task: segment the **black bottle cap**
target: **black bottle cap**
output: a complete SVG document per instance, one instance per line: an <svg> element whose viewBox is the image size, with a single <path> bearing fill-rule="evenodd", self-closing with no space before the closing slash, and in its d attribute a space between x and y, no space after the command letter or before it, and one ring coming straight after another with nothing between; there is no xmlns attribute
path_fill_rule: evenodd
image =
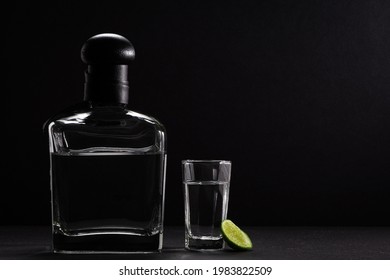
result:
<svg viewBox="0 0 390 280"><path fill-rule="evenodd" d="M85 79L84 100L102 104L115 104L119 103L124 104L128 104L128 65L135 57L135 51L133 45L125 38L119 35L110 33L104 33L92 37L86 41L81 50L81 60L88 65L85 75Z"/></svg>

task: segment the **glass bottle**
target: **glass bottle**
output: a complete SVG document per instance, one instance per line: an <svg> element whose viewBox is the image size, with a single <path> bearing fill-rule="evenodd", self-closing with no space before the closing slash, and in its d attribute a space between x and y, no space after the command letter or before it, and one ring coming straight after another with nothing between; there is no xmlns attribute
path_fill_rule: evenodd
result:
<svg viewBox="0 0 390 280"><path fill-rule="evenodd" d="M56 116L48 122L52 203L53 252L70 253L86 253L153 252L162 250L166 154L166 133L162 124L155 119L132 111L127 108L128 98L128 63L134 59L135 53L132 44L124 37L114 34L99 34L86 41L81 50L82 61L88 65L85 75L84 102L79 105Z"/></svg>

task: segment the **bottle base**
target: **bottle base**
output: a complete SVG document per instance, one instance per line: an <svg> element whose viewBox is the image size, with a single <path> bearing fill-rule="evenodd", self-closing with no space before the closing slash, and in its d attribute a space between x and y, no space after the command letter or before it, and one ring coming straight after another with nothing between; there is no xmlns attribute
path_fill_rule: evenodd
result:
<svg viewBox="0 0 390 280"><path fill-rule="evenodd" d="M65 254L133 254L156 253L161 252L162 246L162 233L150 236L143 236L119 234L98 234L79 236L71 236L55 233L53 235L53 249L54 253Z"/></svg>

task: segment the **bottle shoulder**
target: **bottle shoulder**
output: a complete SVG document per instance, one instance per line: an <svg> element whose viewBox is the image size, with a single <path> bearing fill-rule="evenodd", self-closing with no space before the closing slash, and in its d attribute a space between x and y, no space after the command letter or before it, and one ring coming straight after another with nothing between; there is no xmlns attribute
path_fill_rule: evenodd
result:
<svg viewBox="0 0 390 280"><path fill-rule="evenodd" d="M105 129L124 129L124 130L138 127L153 128L160 131L165 132L165 128L163 124L155 118L147 115L130 110L126 108L108 107L102 108L85 108L64 113L50 120L48 127L57 127L77 129L91 129L95 128L100 130Z"/></svg>
<svg viewBox="0 0 390 280"><path fill-rule="evenodd" d="M52 119L48 126L49 138L52 144L51 151L65 154L70 153L99 152L103 151L108 152L145 153L158 153L166 151L166 134L164 126L155 118L123 108L111 108L107 107L101 108L87 108L64 113Z"/></svg>

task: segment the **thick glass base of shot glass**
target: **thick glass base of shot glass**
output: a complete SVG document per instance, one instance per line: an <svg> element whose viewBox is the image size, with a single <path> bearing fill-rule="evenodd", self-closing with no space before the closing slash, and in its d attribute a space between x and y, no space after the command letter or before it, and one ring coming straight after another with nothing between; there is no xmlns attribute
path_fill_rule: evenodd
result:
<svg viewBox="0 0 390 280"><path fill-rule="evenodd" d="M199 237L194 237L186 236L185 239L185 249L189 250L198 251L209 251L220 250L224 249L224 245L225 245L222 237L203 236Z"/></svg>

